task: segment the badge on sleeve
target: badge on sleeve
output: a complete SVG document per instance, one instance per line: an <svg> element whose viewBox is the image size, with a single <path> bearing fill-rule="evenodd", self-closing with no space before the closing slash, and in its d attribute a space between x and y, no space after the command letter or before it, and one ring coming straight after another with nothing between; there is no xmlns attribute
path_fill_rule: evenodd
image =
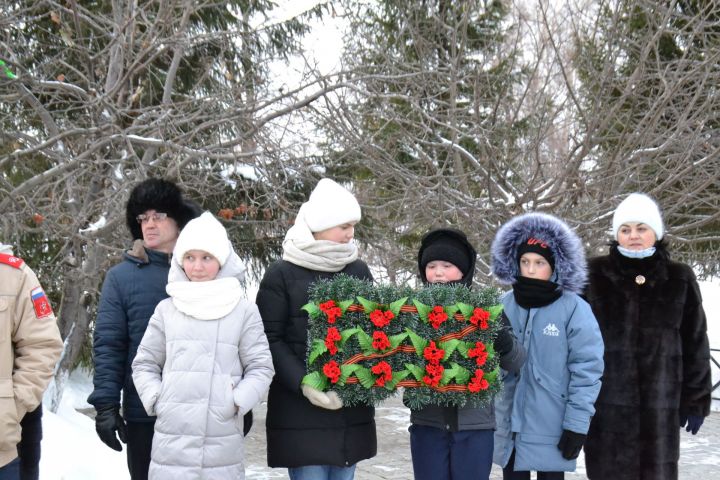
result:
<svg viewBox="0 0 720 480"><path fill-rule="evenodd" d="M38 286L31 291L31 298L36 316L38 319L43 318L49 316L53 314L53 312L48 299L42 287Z"/></svg>

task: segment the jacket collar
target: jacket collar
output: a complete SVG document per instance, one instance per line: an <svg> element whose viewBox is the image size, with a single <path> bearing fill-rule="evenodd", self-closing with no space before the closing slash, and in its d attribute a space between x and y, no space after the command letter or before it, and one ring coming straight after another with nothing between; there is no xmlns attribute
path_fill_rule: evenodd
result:
<svg viewBox="0 0 720 480"><path fill-rule="evenodd" d="M632 279L633 281L639 276L643 276L648 283L652 284L659 280L664 280L668 278L666 255L664 251L656 250L656 253L650 257L641 259L635 259L626 257L621 254L613 244L610 249L609 256L611 262L612 268L609 274L617 279Z"/></svg>
<svg viewBox="0 0 720 480"><path fill-rule="evenodd" d="M124 255L124 258L134 263L142 265L147 265L153 263L170 266L171 254L149 249L144 246L144 242L139 239L134 241L132 248L126 251Z"/></svg>

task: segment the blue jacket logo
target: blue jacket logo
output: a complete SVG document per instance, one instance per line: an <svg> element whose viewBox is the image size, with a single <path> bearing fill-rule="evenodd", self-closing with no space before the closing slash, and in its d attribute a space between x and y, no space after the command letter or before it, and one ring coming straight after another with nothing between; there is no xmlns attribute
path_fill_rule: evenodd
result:
<svg viewBox="0 0 720 480"><path fill-rule="evenodd" d="M555 337L559 336L559 331L555 324L553 323L549 323L548 325L544 327L543 332L544 335L549 336L555 336Z"/></svg>

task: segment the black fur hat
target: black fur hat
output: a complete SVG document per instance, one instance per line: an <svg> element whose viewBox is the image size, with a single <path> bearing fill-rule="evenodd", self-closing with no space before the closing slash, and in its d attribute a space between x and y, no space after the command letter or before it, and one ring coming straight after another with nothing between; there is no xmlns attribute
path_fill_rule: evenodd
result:
<svg viewBox="0 0 720 480"><path fill-rule="evenodd" d="M200 215L201 209L196 203L183 198L181 190L172 182L158 178L150 178L141 182L133 188L126 206L126 222L134 240L143 238L141 227L137 220L137 216L149 210L166 213L176 221L179 229L183 228L188 221Z"/></svg>

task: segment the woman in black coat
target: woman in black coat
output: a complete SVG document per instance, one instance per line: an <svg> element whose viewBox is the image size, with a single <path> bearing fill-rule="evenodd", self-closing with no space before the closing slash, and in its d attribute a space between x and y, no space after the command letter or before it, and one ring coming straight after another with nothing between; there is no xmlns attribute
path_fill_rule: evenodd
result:
<svg viewBox="0 0 720 480"><path fill-rule="evenodd" d="M356 462L375 456L377 447L373 407L344 407L336 392L322 392L301 383L306 372L307 335L308 315L300 308L309 301L308 288L313 282L343 273L362 279L373 280L367 265L357 258L357 247L353 240L354 226L361 218L360 206L352 194L331 180L323 178L313 191L308 201L302 205L294 225L288 232L283 243L283 258L269 267L259 287L257 302L265 327L276 372L270 388L266 421L268 461L269 467L287 467L290 479L352 480Z"/></svg>
<svg viewBox="0 0 720 480"><path fill-rule="evenodd" d="M600 326L605 346L605 368L601 389L585 446L587 474L592 480L665 480L678 478L679 428L684 426L695 435L709 412L711 397L711 379L706 321L698 285L690 266L670 260L663 240L664 228L658 207L653 200L643 194L632 194L618 206L613 219L613 230L616 237L607 256L592 259L589 264L590 272L587 296Z"/></svg>

